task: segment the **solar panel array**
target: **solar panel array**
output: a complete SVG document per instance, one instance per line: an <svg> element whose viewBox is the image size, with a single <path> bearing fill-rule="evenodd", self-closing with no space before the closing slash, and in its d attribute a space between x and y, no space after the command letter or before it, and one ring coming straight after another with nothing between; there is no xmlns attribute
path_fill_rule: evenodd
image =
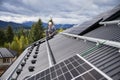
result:
<svg viewBox="0 0 120 80"><path fill-rule="evenodd" d="M73 27L63 32L65 32L73 34L81 34L81 33L89 28L90 28L94 25L99 23L102 19L103 18L94 18L96 19L92 19L81 24L76 26L77 27Z"/></svg>
<svg viewBox="0 0 120 80"><path fill-rule="evenodd" d="M64 61L57 64L41 72L36 74L37 75L34 75L26 79L27 80L108 80L108 79L104 77L105 76L100 73L95 69L87 63L77 55L74 56L66 60L64 60Z"/></svg>

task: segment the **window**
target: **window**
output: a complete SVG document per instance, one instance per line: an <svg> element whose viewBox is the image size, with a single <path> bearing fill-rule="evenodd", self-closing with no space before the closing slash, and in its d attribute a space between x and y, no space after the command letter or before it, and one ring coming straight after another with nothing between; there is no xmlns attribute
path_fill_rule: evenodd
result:
<svg viewBox="0 0 120 80"><path fill-rule="evenodd" d="M10 59L8 58L3 58L3 63L10 63Z"/></svg>

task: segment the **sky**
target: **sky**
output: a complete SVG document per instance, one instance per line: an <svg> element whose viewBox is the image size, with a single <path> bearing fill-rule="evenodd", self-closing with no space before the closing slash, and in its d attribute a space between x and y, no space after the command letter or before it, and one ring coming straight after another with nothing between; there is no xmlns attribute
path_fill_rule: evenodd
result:
<svg viewBox="0 0 120 80"><path fill-rule="evenodd" d="M10 21L18 23L22 23L28 21L36 21L40 18L43 22L48 22L51 17L53 18L54 23L59 24L80 24L86 21L91 19L97 15L110 9L111 9L119 4L120 4L120 0L0 0L0 20L7 21L9 22Z"/></svg>

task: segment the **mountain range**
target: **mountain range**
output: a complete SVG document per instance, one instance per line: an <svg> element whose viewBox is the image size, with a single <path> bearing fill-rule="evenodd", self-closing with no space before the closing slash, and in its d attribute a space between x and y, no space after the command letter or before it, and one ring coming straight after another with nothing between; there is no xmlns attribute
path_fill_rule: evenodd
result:
<svg viewBox="0 0 120 80"><path fill-rule="evenodd" d="M18 23L12 22L8 22L0 20L0 28L4 29L5 28L8 26L12 26L13 29L15 29L19 27L23 27L28 29L29 27L26 25Z"/></svg>
<svg viewBox="0 0 120 80"><path fill-rule="evenodd" d="M0 28L5 28L10 25L10 27L11 25L13 29L17 29L19 27L24 27L26 29L30 29L33 23L36 23L32 21L22 22L24 23L22 23L8 22L0 20ZM74 24L55 24L56 29L63 28L65 29L68 28L72 27ZM45 28L49 25L47 23L43 23L44 28Z"/></svg>

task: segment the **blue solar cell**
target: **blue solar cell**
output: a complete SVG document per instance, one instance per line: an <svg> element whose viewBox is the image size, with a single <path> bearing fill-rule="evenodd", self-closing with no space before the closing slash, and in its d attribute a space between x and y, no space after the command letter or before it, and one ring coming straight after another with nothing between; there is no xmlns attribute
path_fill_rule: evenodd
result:
<svg viewBox="0 0 120 80"><path fill-rule="evenodd" d="M72 78L71 74L68 72L64 74L64 75L66 79L67 80L71 80Z"/></svg>
<svg viewBox="0 0 120 80"><path fill-rule="evenodd" d="M52 72L51 75L51 77L52 79L56 77L56 75L57 77L56 72Z"/></svg>
<svg viewBox="0 0 120 80"><path fill-rule="evenodd" d="M75 79L76 80L83 80L81 76L80 76Z"/></svg>
<svg viewBox="0 0 120 80"><path fill-rule="evenodd" d="M63 74L64 73L68 71L68 70L66 66L62 67Z"/></svg>
<svg viewBox="0 0 120 80"><path fill-rule="evenodd" d="M83 73L86 71L82 66L78 66L80 67L77 67L77 70L80 71L78 72L82 74Z"/></svg>
<svg viewBox="0 0 120 80"><path fill-rule="evenodd" d="M96 80L89 74L87 73L83 75L83 78L86 80Z"/></svg>
<svg viewBox="0 0 120 80"><path fill-rule="evenodd" d="M75 77L79 75L79 74L76 69L74 69L70 71L72 73L73 77Z"/></svg>

